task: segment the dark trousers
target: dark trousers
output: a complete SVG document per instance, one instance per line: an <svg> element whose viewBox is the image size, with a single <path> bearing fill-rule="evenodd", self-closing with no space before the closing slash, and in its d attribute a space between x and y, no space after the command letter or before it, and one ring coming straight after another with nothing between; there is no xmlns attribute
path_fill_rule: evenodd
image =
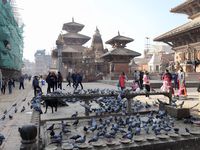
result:
<svg viewBox="0 0 200 150"><path fill-rule="evenodd" d="M9 92L10 95L12 92L12 86L14 85L10 85L8 86Z"/></svg>
<svg viewBox="0 0 200 150"><path fill-rule="evenodd" d="M58 89L59 87L62 91L62 82L59 82L58 85Z"/></svg>
<svg viewBox="0 0 200 150"><path fill-rule="evenodd" d="M141 89L143 89L143 80L139 80L140 85L139 83L140 90Z"/></svg>
<svg viewBox="0 0 200 150"><path fill-rule="evenodd" d="M50 90L50 84L47 84L47 93L48 93L52 92Z"/></svg>
<svg viewBox="0 0 200 150"><path fill-rule="evenodd" d="M82 90L83 88L83 86L81 82L80 82L76 83L75 91L79 85L80 84Z"/></svg>
<svg viewBox="0 0 200 150"><path fill-rule="evenodd" d="M6 86L2 86L1 90L2 94L5 94Z"/></svg>
<svg viewBox="0 0 200 150"><path fill-rule="evenodd" d="M146 97L149 97L149 94L148 94L150 91L150 85L145 84L144 86L146 90L147 94L146 92Z"/></svg>
<svg viewBox="0 0 200 150"><path fill-rule="evenodd" d="M68 82L67 86L70 86L71 88L71 81L69 79Z"/></svg>
<svg viewBox="0 0 200 150"><path fill-rule="evenodd" d="M19 89L23 88L24 90L24 83L22 82L20 82Z"/></svg>
<svg viewBox="0 0 200 150"><path fill-rule="evenodd" d="M43 91L41 89L39 86L34 86L34 96L37 96L38 93Z"/></svg>

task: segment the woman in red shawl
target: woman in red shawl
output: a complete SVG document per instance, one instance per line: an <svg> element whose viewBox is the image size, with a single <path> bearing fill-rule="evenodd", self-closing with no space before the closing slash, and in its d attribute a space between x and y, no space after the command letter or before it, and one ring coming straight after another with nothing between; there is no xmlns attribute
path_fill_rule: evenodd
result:
<svg viewBox="0 0 200 150"><path fill-rule="evenodd" d="M123 71L119 77L119 85L122 91L123 90L125 89L125 85L126 77L124 72Z"/></svg>

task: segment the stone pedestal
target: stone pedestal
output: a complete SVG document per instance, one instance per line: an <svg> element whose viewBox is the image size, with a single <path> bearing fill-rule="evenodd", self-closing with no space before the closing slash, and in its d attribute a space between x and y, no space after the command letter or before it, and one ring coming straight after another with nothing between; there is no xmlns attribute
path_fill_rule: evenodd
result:
<svg viewBox="0 0 200 150"><path fill-rule="evenodd" d="M36 140L37 142L36 138L37 134L37 127L34 125L25 125L20 128L18 130L22 139L21 142L20 150L37 150L37 145Z"/></svg>

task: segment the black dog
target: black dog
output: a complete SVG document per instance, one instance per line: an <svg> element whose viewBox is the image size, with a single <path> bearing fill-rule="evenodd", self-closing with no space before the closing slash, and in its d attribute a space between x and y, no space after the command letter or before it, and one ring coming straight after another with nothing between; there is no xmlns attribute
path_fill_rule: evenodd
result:
<svg viewBox="0 0 200 150"><path fill-rule="evenodd" d="M49 105L52 109L52 114L54 112L53 109L53 107L55 107L55 111L57 111L58 101L57 99L48 99L44 100L44 103L46 107L46 109L44 113L48 112L47 111Z"/></svg>

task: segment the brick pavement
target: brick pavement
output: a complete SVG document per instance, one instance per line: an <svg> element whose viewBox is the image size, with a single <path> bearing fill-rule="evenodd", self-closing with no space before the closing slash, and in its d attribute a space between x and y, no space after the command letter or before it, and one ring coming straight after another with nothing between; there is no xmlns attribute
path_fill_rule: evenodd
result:
<svg viewBox="0 0 200 150"><path fill-rule="evenodd" d="M3 113L6 109L7 111L7 112L5 120L0 120L0 133L2 133L5 137L6 138L2 145L1 145L0 149L7 150L15 150L20 148L21 140L18 130L18 128L26 124L28 124L30 123L31 115L32 110L28 106L27 102L31 100L33 96L33 91L31 85L32 84L27 81L25 81L25 89L23 90L19 90L19 84L16 84L16 86L13 90L13 93L9 95L7 90L5 95L0 95L0 118L3 116ZM14 111L15 107L11 106L16 103L17 103L16 109L17 108L18 110L16 114ZM26 109L24 112L21 112L21 110L24 105ZM13 117L13 119L9 119L8 115L12 115ZM25 102L21 100L25 99L26 98Z"/></svg>
<svg viewBox="0 0 200 150"><path fill-rule="evenodd" d="M33 91L29 82L26 82L25 86L25 90L18 90L18 88L13 91L13 94L9 95L8 94L4 95L0 95L0 117L2 117L2 115L5 109L9 110L5 120L0 120L0 133L2 133L6 138L6 139L0 149L7 150L15 150L20 148L20 141L21 139L18 132L18 128L22 126L23 125L28 124L30 123L31 115L32 110L31 109L27 107L27 102L31 100L33 96ZM198 98L198 94L196 90L196 88L189 88L188 91L188 100L185 100L184 108L185 107L190 107L199 102ZM117 89L117 87L116 86L100 83L83 83L83 85L85 89L90 88L98 88L102 89L106 88L113 89ZM49 107L48 113L41 116L44 117L44 118L48 116L55 117L60 117L60 114L67 115L71 116L70 115L75 111L70 111L67 113L63 113L64 108L58 109L58 112L55 113L51 115L48 114L52 114ZM142 101L147 101L152 102L154 99L158 98L152 95L150 99L148 99L143 96L138 96L138 98ZM63 92L73 91L73 87L66 87L66 83L64 83L63 86ZM18 113L14 114L14 107L11 106L16 102L17 102ZM25 106L26 108L25 112L20 112L22 106ZM11 121L8 117L9 113L13 115L13 119ZM46 93L46 86L45 86L43 87L42 88L44 93ZM22 101L25 97L27 101L22 102ZM163 96L158 97L160 98L165 99ZM77 107L78 110L81 107ZM183 100L179 100L180 102Z"/></svg>

